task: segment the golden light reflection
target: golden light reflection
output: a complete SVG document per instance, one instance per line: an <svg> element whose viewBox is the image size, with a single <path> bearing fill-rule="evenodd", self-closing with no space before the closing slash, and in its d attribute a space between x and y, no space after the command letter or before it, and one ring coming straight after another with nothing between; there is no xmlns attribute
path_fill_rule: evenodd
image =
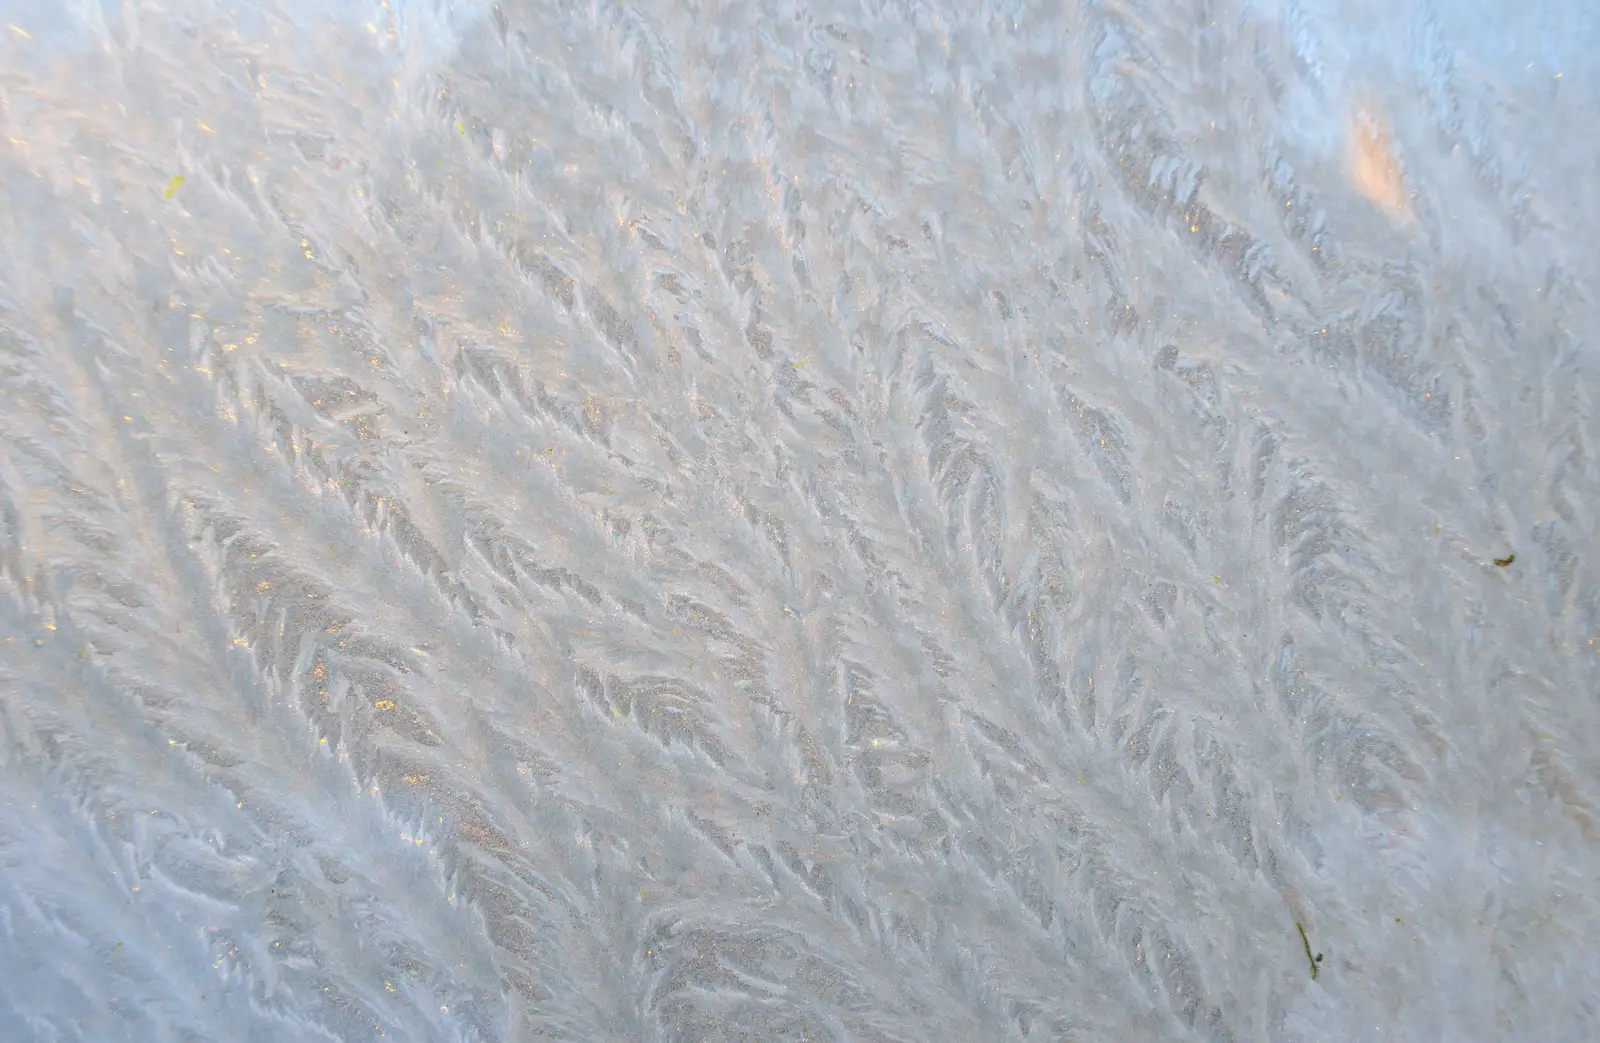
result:
<svg viewBox="0 0 1600 1043"><path fill-rule="evenodd" d="M1348 171L1353 186L1371 202L1398 216L1408 215L1410 211L1402 167L1396 157L1384 117L1374 104L1362 104L1352 112L1347 129L1348 147Z"/></svg>

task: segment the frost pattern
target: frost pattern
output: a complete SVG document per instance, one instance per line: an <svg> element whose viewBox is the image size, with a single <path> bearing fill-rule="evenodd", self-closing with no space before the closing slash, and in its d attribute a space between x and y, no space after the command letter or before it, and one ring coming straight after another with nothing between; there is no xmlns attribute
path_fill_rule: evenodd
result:
<svg viewBox="0 0 1600 1043"><path fill-rule="evenodd" d="M832 4L266 3L239 10L180 0L157 5L7 5L0 63L0 819L0 1037L10 1040L1327 1040L1600 1038L1600 700L1594 255L1597 90L1578 14L1530 13L1491 46L1460 5L1137 3ZM1340 166L1351 111L1382 103L1406 206L1374 207Z"/></svg>

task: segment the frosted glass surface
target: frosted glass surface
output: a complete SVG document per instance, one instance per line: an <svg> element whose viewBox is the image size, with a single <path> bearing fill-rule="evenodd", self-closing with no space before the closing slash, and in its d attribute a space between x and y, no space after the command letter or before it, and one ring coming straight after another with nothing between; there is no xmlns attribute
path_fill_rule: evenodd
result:
<svg viewBox="0 0 1600 1043"><path fill-rule="evenodd" d="M1595 382L1600 315L1600 20L1587 0L536 3L0 0L0 1041L1574 1041L1600 1040L1600 443Z"/></svg>

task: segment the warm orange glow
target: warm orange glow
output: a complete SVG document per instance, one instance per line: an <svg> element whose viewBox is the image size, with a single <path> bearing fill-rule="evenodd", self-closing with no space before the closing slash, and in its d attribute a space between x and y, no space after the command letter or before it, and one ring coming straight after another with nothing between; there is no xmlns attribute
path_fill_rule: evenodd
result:
<svg viewBox="0 0 1600 1043"><path fill-rule="evenodd" d="M1372 108L1359 108L1352 114L1348 129L1349 151L1349 174L1354 187L1373 203L1397 214L1406 214L1409 210L1402 169L1392 150L1389 135L1381 116Z"/></svg>

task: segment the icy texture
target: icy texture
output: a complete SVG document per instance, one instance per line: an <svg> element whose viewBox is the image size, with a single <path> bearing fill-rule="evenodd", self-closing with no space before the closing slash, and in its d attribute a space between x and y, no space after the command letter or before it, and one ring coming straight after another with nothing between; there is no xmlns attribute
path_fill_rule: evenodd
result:
<svg viewBox="0 0 1600 1043"><path fill-rule="evenodd" d="M2 0L0 38L0 1040L1592 1041L1600 1038L1600 437L1596 409L1600 29L1586 2L1323 2L497 4Z"/></svg>

